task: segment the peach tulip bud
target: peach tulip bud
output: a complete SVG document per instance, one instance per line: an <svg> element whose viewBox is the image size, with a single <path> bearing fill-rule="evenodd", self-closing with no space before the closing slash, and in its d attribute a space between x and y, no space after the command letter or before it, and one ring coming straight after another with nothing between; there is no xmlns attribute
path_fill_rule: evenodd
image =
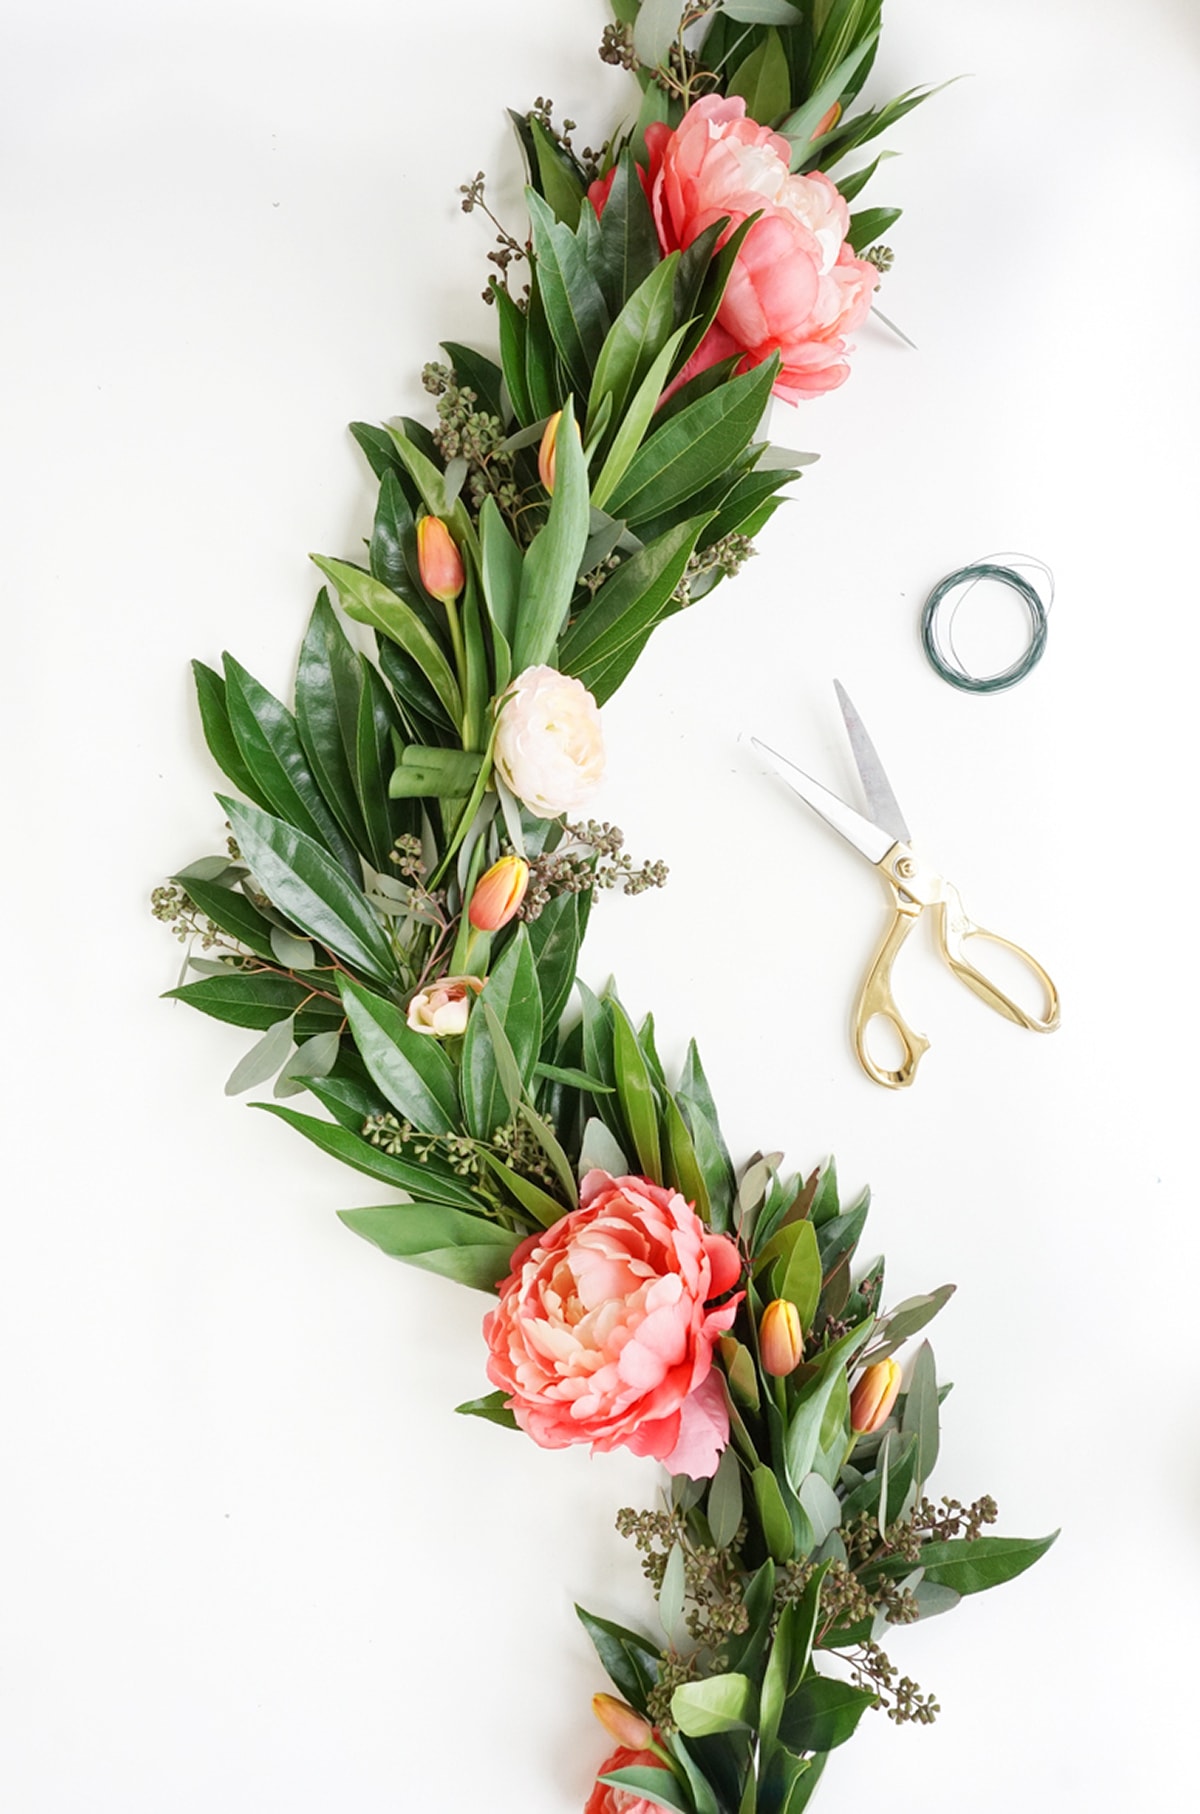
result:
<svg viewBox="0 0 1200 1814"><path fill-rule="evenodd" d="M541 481L547 492L553 494L555 477L555 453L558 430L563 412L558 409L547 421L543 433L538 456L538 470Z"/></svg>
<svg viewBox="0 0 1200 1814"><path fill-rule="evenodd" d="M857 1434L872 1434L882 1426L893 1408L901 1387L901 1369L896 1361L890 1357L867 1367L855 1387L850 1400L850 1418L852 1430Z"/></svg>
<svg viewBox="0 0 1200 1814"><path fill-rule="evenodd" d="M795 1305L787 1299L776 1299L767 1305L760 1324L759 1334L761 1359L764 1370L773 1377L786 1377L798 1367L803 1358L803 1334L799 1314Z"/></svg>
<svg viewBox="0 0 1200 1814"><path fill-rule="evenodd" d="M494 932L506 925L515 915L525 895L530 875L529 863L515 855L508 855L493 864L478 881L471 897L468 913L470 924L481 931Z"/></svg>
<svg viewBox="0 0 1200 1814"><path fill-rule="evenodd" d="M436 516L424 515L417 524L418 563L421 581L427 592L445 605L456 600L464 585L464 569L459 551L443 521Z"/></svg>
<svg viewBox="0 0 1200 1814"><path fill-rule="evenodd" d="M445 976L418 992L409 1003L406 1022L414 1032L440 1038L459 1036L465 1032L470 1012L471 997L478 994L484 986L483 979L473 976Z"/></svg>
<svg viewBox="0 0 1200 1814"><path fill-rule="evenodd" d="M628 1704L607 1693L595 1693L592 1702L593 1712L612 1737L621 1745L633 1750L641 1750L649 1744L653 1737L653 1727Z"/></svg>
<svg viewBox="0 0 1200 1814"><path fill-rule="evenodd" d="M835 101L823 116L811 135L810 142L816 141L835 126L840 119L842 111L840 102Z"/></svg>

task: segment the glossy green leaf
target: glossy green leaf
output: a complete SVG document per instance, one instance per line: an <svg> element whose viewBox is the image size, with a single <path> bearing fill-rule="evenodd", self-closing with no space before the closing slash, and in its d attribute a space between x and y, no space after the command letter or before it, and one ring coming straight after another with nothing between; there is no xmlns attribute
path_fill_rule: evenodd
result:
<svg viewBox="0 0 1200 1814"><path fill-rule="evenodd" d="M709 1193L704 1171L699 1163L692 1137L675 1097L669 1091L664 1094L663 1113L663 1128L666 1138L666 1181L677 1189L707 1223L710 1215Z"/></svg>
<svg viewBox="0 0 1200 1814"><path fill-rule="evenodd" d="M242 1027L264 1031L285 1016L295 1014L298 1034L320 1032L341 1024L340 1006L321 997L314 998L312 989L290 978L271 974L247 974L231 969L227 975L206 977L165 992L164 998L179 1000L216 1019Z"/></svg>
<svg viewBox="0 0 1200 1814"><path fill-rule="evenodd" d="M573 404L567 400L557 432L555 488L547 519L525 555L521 575L518 611L512 646L513 669L516 674L550 659L568 613L589 528L588 482L584 458L574 419Z"/></svg>
<svg viewBox="0 0 1200 1814"><path fill-rule="evenodd" d="M520 1238L477 1215L470 1215L444 1205L416 1202L338 1211L340 1221L390 1256L488 1293L509 1274L511 1255Z"/></svg>
<svg viewBox="0 0 1200 1814"><path fill-rule="evenodd" d="M571 1163L550 1127L527 1101L520 1105L518 1116L531 1130L549 1161L559 1184L571 1208L578 1207L578 1188Z"/></svg>
<svg viewBox="0 0 1200 1814"><path fill-rule="evenodd" d="M719 1551L730 1547L737 1532L743 1513L743 1497L741 1467L731 1443L723 1451L708 1492L706 1513L714 1544Z"/></svg>
<svg viewBox="0 0 1200 1814"><path fill-rule="evenodd" d="M874 47L879 35L878 29L854 45L826 76L815 78L818 84L801 106L779 125L778 132L793 146L792 169L797 170L803 167L814 154L813 134L835 102L839 101L860 66Z"/></svg>
<svg viewBox="0 0 1200 1814"><path fill-rule="evenodd" d="M531 403L526 376L526 351L527 325L526 316L501 282L497 281L491 286L498 317L501 355L505 386L518 421L526 425L536 419Z"/></svg>
<svg viewBox="0 0 1200 1814"><path fill-rule="evenodd" d="M614 318L629 298L659 262L662 256L654 220L631 148L625 147L620 154L607 202L600 217L597 275Z"/></svg>
<svg viewBox="0 0 1200 1814"><path fill-rule="evenodd" d="M917 1439L916 1480L922 1485L931 1475L939 1450L939 1405L935 1363L932 1349L927 1341L920 1345L912 1365L900 1427L904 1434L912 1433Z"/></svg>
<svg viewBox="0 0 1200 1814"><path fill-rule="evenodd" d="M555 220L552 210L534 190L526 189L526 199L531 221L533 253L536 263L539 294L549 327L573 390L583 397L588 394L591 376L609 327L608 311L602 291L573 232Z"/></svg>
<svg viewBox="0 0 1200 1814"><path fill-rule="evenodd" d="M601 1783L636 1791L637 1795L631 1798L631 1805L636 1805L637 1796L655 1806L675 1811L679 1814L695 1814L693 1801L672 1773L664 1767L632 1766L603 1774L597 1779Z"/></svg>
<svg viewBox="0 0 1200 1814"><path fill-rule="evenodd" d="M346 563L313 555L313 561L335 585L347 616L368 624L395 643L418 665L454 725L461 725L463 704L458 684L444 653L410 605L371 575Z"/></svg>
<svg viewBox="0 0 1200 1814"><path fill-rule="evenodd" d="M313 610L300 653L295 690L297 731L313 776L351 844L366 854L368 840L355 782L359 702L363 684L359 659L337 620L326 591L322 587Z"/></svg>
<svg viewBox="0 0 1200 1814"><path fill-rule="evenodd" d="M389 1002L343 977L340 981L343 1004L352 1035L369 1074L397 1112L423 1134L459 1132L458 1098L454 1068L437 1038L420 1034L409 1028L403 1015Z"/></svg>
<svg viewBox="0 0 1200 1814"><path fill-rule="evenodd" d="M778 31L769 29L757 47L738 67L726 90L728 95L739 95L745 97L747 116L760 124L769 125L788 110L791 100L791 79L786 55ZM796 16L788 7L788 23L795 23Z"/></svg>
<svg viewBox="0 0 1200 1814"><path fill-rule="evenodd" d="M963 1596L989 1589L1014 1579L1036 1563L1056 1541L1057 1532L1041 1540L999 1537L961 1538L923 1545L920 1553L923 1581L952 1588Z"/></svg>
<svg viewBox="0 0 1200 1814"><path fill-rule="evenodd" d="M592 488L592 504L597 510L604 506L624 476L656 414L659 403L688 328L686 324L670 334L641 380L620 422L601 470Z"/></svg>
<svg viewBox="0 0 1200 1814"><path fill-rule="evenodd" d="M821 1440L823 1419L839 1380L844 1381L847 1367L855 1354L869 1337L872 1324L868 1321L839 1338L816 1360L811 1373L800 1387L788 1423L785 1448L785 1462L788 1479L794 1492L812 1468Z"/></svg>
<svg viewBox="0 0 1200 1814"><path fill-rule="evenodd" d="M280 1118L324 1152L362 1174L412 1195L469 1211L478 1211L479 1200L464 1183L434 1161L406 1160L383 1151L346 1126L328 1122L273 1103L260 1102L252 1105Z"/></svg>
<svg viewBox="0 0 1200 1814"><path fill-rule="evenodd" d="M237 843L263 892L296 925L357 970L387 985L396 981L395 957L379 923L360 891L326 853L305 834L254 807L218 795L229 818Z"/></svg>
<svg viewBox="0 0 1200 1814"><path fill-rule="evenodd" d="M462 1049L461 1071L463 1099L469 1130L477 1138L488 1139L498 1125L511 1119L515 1106L506 1093L494 1030L479 1009L485 1002L492 1010L517 1069L518 1087L528 1089L541 1042L542 1010L535 963L526 929L521 925L491 973L469 1019Z"/></svg>
<svg viewBox="0 0 1200 1814"><path fill-rule="evenodd" d="M774 1235L757 1256L755 1266L756 1275L762 1267L772 1267L771 1296L789 1300L796 1306L803 1330L810 1330L821 1294L822 1271L815 1229L809 1221L801 1220L787 1225Z"/></svg>
<svg viewBox="0 0 1200 1814"><path fill-rule="evenodd" d="M523 559L522 553L503 518L494 497L490 493L485 500L480 513L481 558L484 595L491 621L511 649L515 632Z"/></svg>
<svg viewBox="0 0 1200 1814"><path fill-rule="evenodd" d="M537 265L530 270L525 312L525 379L533 421L545 421L564 401L569 389L543 301Z"/></svg>
<svg viewBox="0 0 1200 1814"><path fill-rule="evenodd" d="M442 342L442 348L451 362L460 388L470 388L475 392L479 411L497 416L502 422L504 415L502 396L503 372L492 359L456 342Z"/></svg>
<svg viewBox="0 0 1200 1814"><path fill-rule="evenodd" d="M652 1076L631 1024L620 1004L613 1002L612 1007L615 1078L621 1109L633 1140L641 1174L660 1185L663 1178L656 1095Z"/></svg>
<svg viewBox="0 0 1200 1814"><path fill-rule="evenodd" d="M392 737L397 728L397 717L387 688L372 664L360 656L363 684L360 696L354 757L356 789L361 806L370 859L377 871L387 874L395 837L415 822L407 818L409 809L392 805L389 794L389 780L392 768Z"/></svg>
<svg viewBox="0 0 1200 1814"><path fill-rule="evenodd" d="M257 782L242 754L234 735L230 721L225 680L202 662L192 661L192 668L203 729L208 748L221 771L249 800L262 807L269 805L266 795Z"/></svg>
<svg viewBox="0 0 1200 1814"><path fill-rule="evenodd" d="M791 1559L795 1548L792 1522L778 1482L772 1470L763 1464L752 1472L751 1483L767 1549L774 1562L785 1563Z"/></svg>
<svg viewBox="0 0 1200 1814"><path fill-rule="evenodd" d="M225 654L226 696L231 727L242 755L257 784L276 814L325 848L355 881L361 873L357 851L337 822L309 766L292 714L230 655Z"/></svg>
<svg viewBox="0 0 1200 1814"><path fill-rule="evenodd" d="M674 332L674 284L679 254L673 254L656 265L623 307L606 336L597 359L591 387L587 415L589 438L594 431L602 398L611 396L614 421L619 419Z"/></svg>
<svg viewBox="0 0 1200 1814"><path fill-rule="evenodd" d="M607 506L611 515L623 518L633 527L687 501L730 467L752 440L761 421L779 366L777 355L675 415L642 445Z"/></svg>
<svg viewBox="0 0 1200 1814"><path fill-rule="evenodd" d="M648 1697L658 1681L660 1662L658 1649L648 1640L627 1628L593 1614L576 1605L575 1610L594 1646L601 1662L619 1692L634 1709L644 1714Z"/></svg>
<svg viewBox="0 0 1200 1814"><path fill-rule="evenodd" d="M808 1677L788 1699L779 1723L779 1738L795 1752L828 1752L847 1741L853 1734L863 1714L875 1704L876 1696L843 1681L814 1674Z"/></svg>
<svg viewBox="0 0 1200 1814"><path fill-rule="evenodd" d="M687 520L624 560L580 614L563 639L558 658L561 671L580 676L651 630L669 605L706 520L702 517Z"/></svg>
<svg viewBox="0 0 1200 1814"><path fill-rule="evenodd" d="M671 1702L672 1719L686 1736L697 1738L734 1730L748 1730L752 1725L757 1697L752 1683L743 1675L730 1673L710 1676L682 1685L674 1692Z"/></svg>
<svg viewBox="0 0 1200 1814"><path fill-rule="evenodd" d="M488 1165L502 1181L512 1196L535 1222L543 1228L553 1227L568 1211L568 1205L553 1197L541 1186L514 1171L497 1158L492 1151L483 1155Z"/></svg>
<svg viewBox="0 0 1200 1814"><path fill-rule="evenodd" d="M878 207L851 215L849 232L846 237L854 252L860 255L879 240L900 217L902 210L894 207Z"/></svg>
<svg viewBox="0 0 1200 1814"><path fill-rule="evenodd" d="M709 1199L711 1224L719 1233L729 1229L734 1193L733 1169L721 1132L714 1099L700 1060L696 1043L692 1039L687 1050L684 1068L675 1095L691 1134L696 1157L704 1176Z"/></svg>
<svg viewBox="0 0 1200 1814"><path fill-rule="evenodd" d="M505 1394L501 1391L495 1391L480 1398L465 1402L455 1407L455 1413L477 1417L508 1429L515 1430L519 1428L513 1413L505 1404Z"/></svg>
<svg viewBox="0 0 1200 1814"><path fill-rule="evenodd" d="M190 876L185 878L177 874L172 880L183 886L193 902L215 926L237 940L257 956L267 961L272 961L271 933L274 929L248 898L232 887Z"/></svg>
<svg viewBox="0 0 1200 1814"><path fill-rule="evenodd" d="M543 1003L543 1038L557 1029L573 988L581 938L578 894L564 893L553 897L526 929L530 948L536 969L540 995Z"/></svg>
<svg viewBox="0 0 1200 1814"><path fill-rule="evenodd" d="M535 117L528 121L535 149L538 185L547 204L557 219L574 232L578 223L584 190L572 161L554 136L548 132L540 120Z"/></svg>

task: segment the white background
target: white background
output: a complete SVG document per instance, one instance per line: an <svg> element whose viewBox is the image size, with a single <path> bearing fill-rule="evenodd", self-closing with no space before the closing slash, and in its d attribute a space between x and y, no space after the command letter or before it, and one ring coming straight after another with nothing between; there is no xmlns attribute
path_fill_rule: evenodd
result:
<svg viewBox="0 0 1200 1814"><path fill-rule="evenodd" d="M222 839L186 665L230 647L267 684L284 691L315 585L307 550L354 557L373 491L344 423L424 407L416 375L443 336L489 344L494 322L479 302L489 231L458 213L456 187L482 166L519 222L517 162L502 110L548 92L597 144L625 106L628 79L595 61L601 1L215 0L10 0L4 11L4 400L5 1090L0 1799L17 1814L457 1811L574 1814L605 1747L587 1704L601 1680L570 1602L643 1623L650 1605L613 1512L656 1489L648 1463L545 1452L450 1410L483 1388L480 1297L385 1261L334 1219L373 1188L220 1091L248 1036L160 1002L179 952L145 912L151 886ZM597 808L673 871L664 894L600 904L583 969L656 1017L670 1058L698 1034L736 1156L776 1145L805 1167L835 1150L850 1188L871 1179L893 1299L953 1278L961 1290L934 1333L949 1400L938 1489L999 1498L1006 1532L1064 1535L1035 1573L895 1642L894 1654L943 1704L932 1732L869 1717L821 1791L910 1811L1139 1808L1187 1798L1200 1511L1193 1138L1195 593L1200 17L1192 0L891 0L875 89L967 76L897 128L871 200L905 204L882 304L921 352L867 327L846 388L773 424L777 440L822 454L741 580L665 628L606 717L611 771ZM934 1046L911 1093L883 1093L855 1069L846 1017L885 907L867 868L762 774L740 737L757 731L842 788L852 780L829 680L838 674L858 701L921 843L983 922L1030 945L1061 982L1065 1025L1050 1040L1017 1031L961 990L915 938L897 987ZM914 625L929 585L971 557L1018 547L1052 563L1059 588L1044 665L1011 694L973 700L926 668Z"/></svg>

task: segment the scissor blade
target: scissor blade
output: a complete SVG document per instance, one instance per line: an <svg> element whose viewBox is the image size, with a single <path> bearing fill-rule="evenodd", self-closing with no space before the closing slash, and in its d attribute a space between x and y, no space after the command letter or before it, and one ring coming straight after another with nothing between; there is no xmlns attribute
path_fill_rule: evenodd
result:
<svg viewBox="0 0 1200 1814"><path fill-rule="evenodd" d="M892 841L911 842L911 835L876 751L857 711L841 683L835 679L834 685L871 816L878 827L889 834Z"/></svg>
<svg viewBox="0 0 1200 1814"><path fill-rule="evenodd" d="M879 863L896 841L890 833L870 821L761 740L753 737L749 740L755 748L770 758L786 784L835 830L872 863Z"/></svg>

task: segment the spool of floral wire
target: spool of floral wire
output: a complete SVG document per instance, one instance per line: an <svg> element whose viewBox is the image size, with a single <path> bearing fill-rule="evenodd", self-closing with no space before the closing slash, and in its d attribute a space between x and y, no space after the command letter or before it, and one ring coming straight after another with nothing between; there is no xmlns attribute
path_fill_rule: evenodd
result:
<svg viewBox="0 0 1200 1814"><path fill-rule="evenodd" d="M1029 674L1044 654L1048 625L1048 615L1054 594L1053 574L1047 565L1031 556L1005 555L990 556L950 573L935 586L924 603L921 620L922 645L929 663L942 678L960 690L976 694L991 694L1010 688ZM971 672L954 644L953 628L956 615L977 586L991 580L1019 597L1029 617L1029 639L1025 648L1012 663L992 673L978 675ZM1020 569L1032 570L1044 576L1045 595Z"/></svg>

